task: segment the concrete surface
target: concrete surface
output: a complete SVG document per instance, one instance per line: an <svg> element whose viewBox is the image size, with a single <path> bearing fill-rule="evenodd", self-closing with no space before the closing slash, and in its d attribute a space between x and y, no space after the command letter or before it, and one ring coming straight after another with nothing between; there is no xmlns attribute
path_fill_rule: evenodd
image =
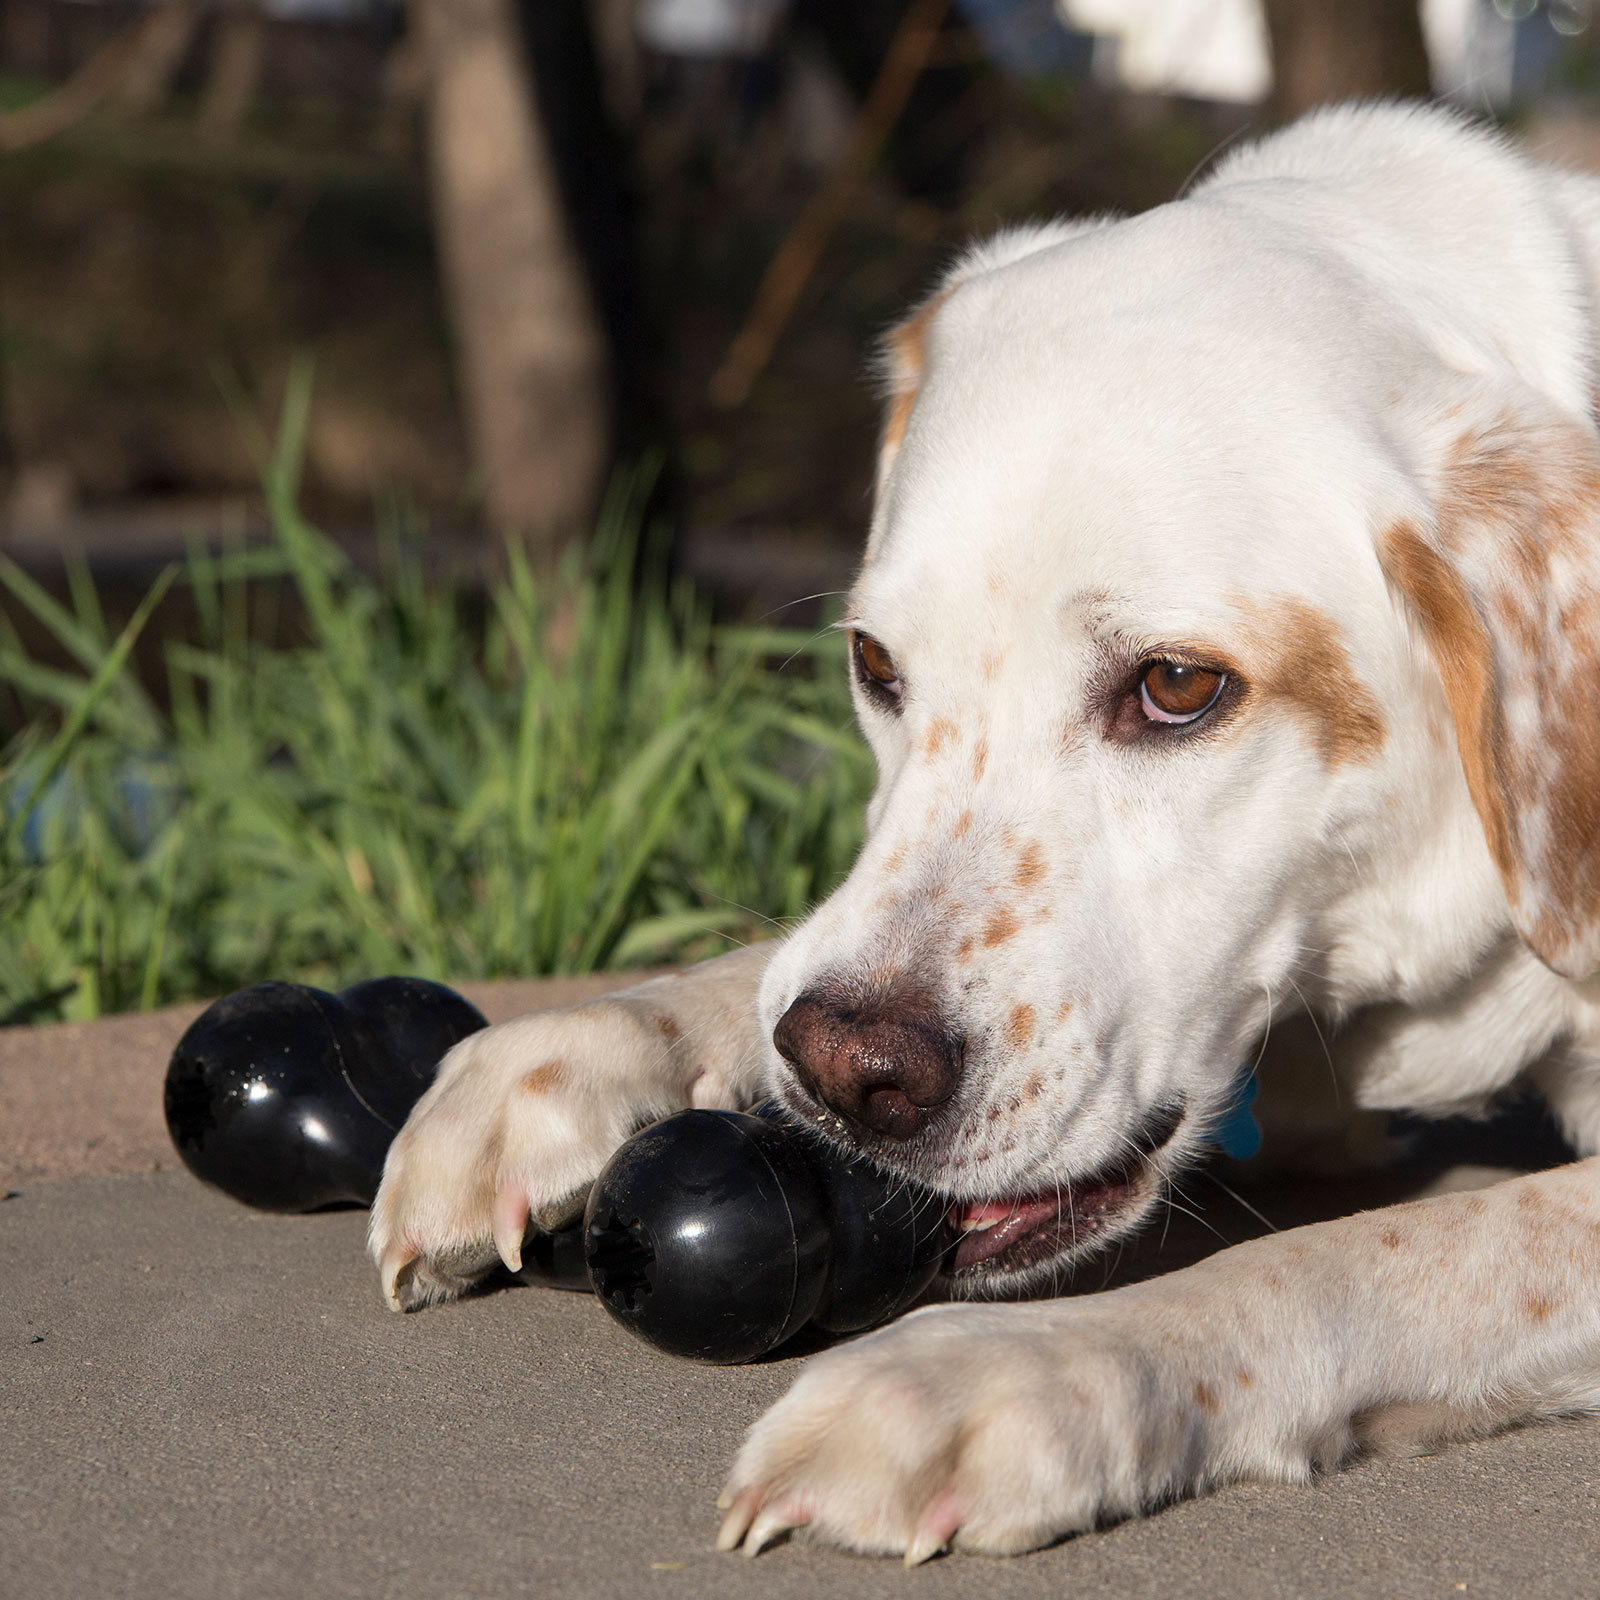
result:
<svg viewBox="0 0 1600 1600"><path fill-rule="evenodd" d="M285 1219L250 1212L176 1171L159 1138L159 1084L165 1054L187 1017L163 1015L0 1035L0 1156L13 1194L0 1204L0 1597L28 1600L161 1596L179 1600L340 1600L346 1596L915 1596L919 1597L1426 1596L1600 1596L1600 1423L1555 1423L1419 1459L1361 1465L1310 1487L1238 1486L1013 1562L947 1557L915 1573L792 1542L753 1562L712 1552L718 1480L745 1426L798 1370L795 1359L727 1371L676 1361L634 1343L587 1297L511 1285L411 1317L384 1311L362 1253L363 1213ZM1184 1220L1130 1255L1129 1275L1165 1268L1217 1242ZM1203 1201L1206 1225L1238 1238L1246 1215L1227 1199ZM497 1016L552 997L522 986L476 999ZM1331 1190L1271 1213L1283 1223L1338 1206ZM31 1108L57 1124L54 1141L14 1119Z"/></svg>

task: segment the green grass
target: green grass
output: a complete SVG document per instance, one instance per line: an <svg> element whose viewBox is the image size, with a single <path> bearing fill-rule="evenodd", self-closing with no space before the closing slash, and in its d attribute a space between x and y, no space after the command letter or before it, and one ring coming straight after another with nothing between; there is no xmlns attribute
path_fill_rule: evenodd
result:
<svg viewBox="0 0 1600 1600"><path fill-rule="evenodd" d="M0 760L0 1021L82 1017L217 993L275 976L337 986L373 974L407 971L447 979L584 970L708 955L802 913L844 873L858 845L871 762L851 728L839 637L713 628L692 593L639 577L631 542L638 518L615 496L587 555L542 583L517 553L475 614L460 586L428 579L416 560L392 559L379 579L362 576L296 510L296 475L309 395L304 379L294 382L265 482L276 535L270 548L222 558L197 552L158 583L127 627L113 636L85 573L72 573L71 605L61 605L1 557L0 580L74 661L66 672L39 663L0 617L0 672L31 717ZM132 643L171 585L190 589L199 638L165 643L166 694L150 695L129 666ZM287 648L260 642L247 625L247 584L275 572L292 586L304 616L304 641Z"/></svg>

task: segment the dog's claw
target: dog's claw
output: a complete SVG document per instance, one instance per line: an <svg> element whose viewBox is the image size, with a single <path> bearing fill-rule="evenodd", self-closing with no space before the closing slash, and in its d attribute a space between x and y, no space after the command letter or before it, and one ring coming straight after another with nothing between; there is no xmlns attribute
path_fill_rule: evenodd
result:
<svg viewBox="0 0 1600 1600"><path fill-rule="evenodd" d="M522 1246L529 1217L529 1201L525 1190L519 1185L514 1184L501 1189L496 1196L492 1216L493 1237L497 1253L507 1269L513 1272L520 1271L522 1264Z"/></svg>
<svg viewBox="0 0 1600 1600"><path fill-rule="evenodd" d="M716 1550L726 1553L738 1548L751 1525L760 1502L761 1490L757 1487L748 1487L731 1496L726 1489L718 1499L718 1508L727 1511L716 1538Z"/></svg>
<svg viewBox="0 0 1600 1600"><path fill-rule="evenodd" d="M380 1275L383 1294L386 1302L392 1310L403 1312L406 1308L400 1296L402 1276L417 1258L417 1252L408 1246L396 1243L385 1250L380 1262Z"/></svg>
<svg viewBox="0 0 1600 1600"><path fill-rule="evenodd" d="M750 1526L744 1537L742 1553L749 1558L755 1557L789 1531L804 1524L809 1519L802 1513L787 1509L774 1508L762 1512Z"/></svg>
<svg viewBox="0 0 1600 1600"><path fill-rule="evenodd" d="M947 1549L960 1525L965 1507L951 1491L937 1496L923 1511L914 1534L904 1553L904 1563L907 1568L919 1566Z"/></svg>

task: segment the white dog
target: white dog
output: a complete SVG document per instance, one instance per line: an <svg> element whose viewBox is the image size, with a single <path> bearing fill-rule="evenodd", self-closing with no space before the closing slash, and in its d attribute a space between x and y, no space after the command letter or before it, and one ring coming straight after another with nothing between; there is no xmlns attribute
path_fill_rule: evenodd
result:
<svg viewBox="0 0 1600 1600"><path fill-rule="evenodd" d="M1327 111L1230 158L1188 198L1136 218L1017 229L970 252L890 342L891 397L871 540L848 610L859 716L882 771L866 846L846 883L791 937L592 1004L495 1027L457 1047L392 1149L370 1232L386 1295L397 1308L456 1293L500 1257L517 1263L526 1223L566 1220L612 1148L643 1122L686 1105L738 1105L772 1092L836 1137L943 1193L963 1230L949 1289L967 1300L1016 1292L1137 1227L1206 1138L1269 1027L1305 1010L1343 1024L1331 1042L1346 1098L1367 1110L1470 1111L1518 1079L1537 1085L1580 1150L1600 1151L1600 299L1600 182L1539 168L1493 136L1436 111L1385 107ZM720 1544L754 1553L792 1526L865 1553L1020 1552L1177 1493L1240 1477L1300 1478L1384 1437L1437 1439L1600 1404L1600 1158L1542 1174L1268 1237L1135 1287L1025 1305L941 1304L819 1357L752 1431L730 1474ZM1290 1025L1274 1029L1262 1065L1265 1120L1322 1113Z"/></svg>

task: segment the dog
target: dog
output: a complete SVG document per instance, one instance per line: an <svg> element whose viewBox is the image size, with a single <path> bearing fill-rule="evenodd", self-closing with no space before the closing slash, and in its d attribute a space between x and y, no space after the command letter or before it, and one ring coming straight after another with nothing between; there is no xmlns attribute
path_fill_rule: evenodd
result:
<svg viewBox="0 0 1600 1600"><path fill-rule="evenodd" d="M864 849L844 884L789 936L581 1006L493 1027L456 1047L393 1146L371 1220L371 1252L396 1309L458 1294L498 1260L517 1266L526 1226L569 1222L609 1151L644 1123L685 1106L739 1106L771 1093L824 1134L939 1192L961 1232L942 1302L816 1357L746 1438L723 1493L720 1547L754 1554L789 1530L916 1564L945 1549L1013 1554L1230 1479L1305 1479L1362 1449L1436 1442L1600 1404L1600 484L1600 181L1540 167L1496 135L1441 110L1381 105L1328 109L1227 158L1185 198L1140 216L1018 227L968 251L887 342L887 404L870 541L846 610L856 709L880 769ZM1265 1237L1129 1288L1005 1305L1137 1228L1208 1142L1257 1053L1266 1135L1358 1152L1384 1112L1475 1113L1513 1083L1540 1091L1582 1160L1540 1173ZM1353 1124L1314 1086L1331 1068Z"/></svg>

